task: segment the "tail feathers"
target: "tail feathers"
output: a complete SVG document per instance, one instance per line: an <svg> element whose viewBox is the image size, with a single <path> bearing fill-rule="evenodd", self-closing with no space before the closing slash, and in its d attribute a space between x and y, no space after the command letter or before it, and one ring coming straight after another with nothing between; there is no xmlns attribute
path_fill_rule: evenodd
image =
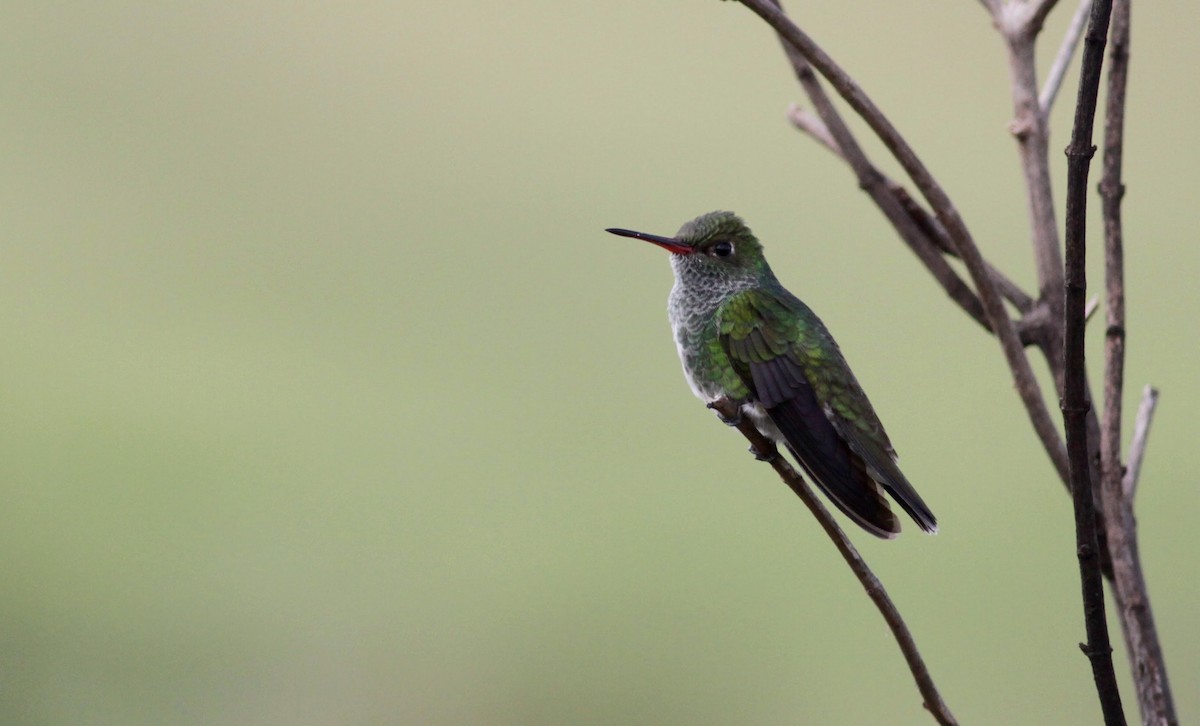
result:
<svg viewBox="0 0 1200 726"><path fill-rule="evenodd" d="M936 534L938 530L937 520L931 511L897 467L893 463L891 472L892 476L880 477L882 485L886 488L891 496L918 525L925 532L929 534Z"/></svg>
<svg viewBox="0 0 1200 726"><path fill-rule="evenodd" d="M786 441L788 449L813 481L836 506L862 528L876 536L887 539L893 538L900 532L900 523L889 507L880 486L868 472L863 460L853 452L832 426L815 400L802 395L768 409L768 414Z"/></svg>
<svg viewBox="0 0 1200 726"><path fill-rule="evenodd" d="M934 515L901 471L895 460L895 455L890 446L868 437L857 427L836 421L832 423L839 432L854 456L873 481L881 485L924 532L931 534L937 534L937 521Z"/></svg>

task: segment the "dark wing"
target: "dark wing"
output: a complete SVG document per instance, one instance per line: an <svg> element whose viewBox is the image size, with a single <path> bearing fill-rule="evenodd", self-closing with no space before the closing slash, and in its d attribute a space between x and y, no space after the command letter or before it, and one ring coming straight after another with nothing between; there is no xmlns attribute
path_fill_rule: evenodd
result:
<svg viewBox="0 0 1200 726"><path fill-rule="evenodd" d="M738 294L721 308L719 319L721 344L734 368L771 419L799 464L835 505L866 530L879 537L892 538L901 528L882 493L881 483L923 528L930 532L936 525L932 515L896 466L886 435L824 326L808 308L789 294L752 290ZM855 425L856 416L864 425Z"/></svg>

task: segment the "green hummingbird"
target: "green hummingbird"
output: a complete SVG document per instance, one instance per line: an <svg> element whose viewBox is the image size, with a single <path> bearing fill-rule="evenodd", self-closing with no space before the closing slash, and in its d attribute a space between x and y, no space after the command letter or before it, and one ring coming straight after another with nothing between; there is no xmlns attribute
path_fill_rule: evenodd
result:
<svg viewBox="0 0 1200 726"><path fill-rule="evenodd" d="M708 404L724 397L736 401L764 435L786 447L809 476L840 510L871 534L890 540L900 532L900 523L883 496L885 490L926 532L937 533L937 520L896 464L896 454L878 417L830 333L814 311L780 284L764 257L762 245L738 215L717 210L684 224L674 238L615 228L605 230L613 234L651 242L669 251L675 279L667 307L684 373L695 395Z"/></svg>

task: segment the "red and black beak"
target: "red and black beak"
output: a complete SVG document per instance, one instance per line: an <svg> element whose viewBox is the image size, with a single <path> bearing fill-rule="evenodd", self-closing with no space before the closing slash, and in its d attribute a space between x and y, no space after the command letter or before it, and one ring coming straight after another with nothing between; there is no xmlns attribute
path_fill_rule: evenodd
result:
<svg viewBox="0 0 1200 726"><path fill-rule="evenodd" d="M607 228L606 231L615 235L637 239L652 243L674 254L684 255L694 253L694 248L690 245L673 238L618 228Z"/></svg>

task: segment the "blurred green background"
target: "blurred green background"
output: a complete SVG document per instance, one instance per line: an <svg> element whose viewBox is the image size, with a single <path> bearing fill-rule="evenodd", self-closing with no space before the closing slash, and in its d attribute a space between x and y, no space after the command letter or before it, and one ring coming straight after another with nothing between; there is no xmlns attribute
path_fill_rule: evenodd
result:
<svg viewBox="0 0 1200 726"><path fill-rule="evenodd" d="M802 505L687 391L663 313L671 276L662 251L603 234L606 225L670 233L691 216L722 207L742 213L766 242L775 270L828 322L888 426L907 472L941 519L942 534L883 543L852 533L907 617L948 703L964 724L1095 723L1100 719L1085 658L1070 505L1030 430L995 343L947 302L835 159L786 125L782 112L800 94L771 32L741 5L715 2L101 2L10 1L0 15L0 323L5 384L0 388L0 714L11 724L929 724L907 670L880 618ZM1128 410L1149 381L1164 392L1138 498L1143 553L1182 720L1200 719L1196 503L1197 295L1194 3L1174 0L1135 10L1127 156ZM978 3L805 3L799 19L872 93L944 182L988 256L1027 286L1033 279L1002 47ZM1054 113L1054 172L1059 189L1075 76ZM1044 67L1072 8L1063 5L1051 22ZM1129 712L1137 718L1123 651L1116 652ZM1098 371L1100 326L1092 323L1091 364Z"/></svg>

